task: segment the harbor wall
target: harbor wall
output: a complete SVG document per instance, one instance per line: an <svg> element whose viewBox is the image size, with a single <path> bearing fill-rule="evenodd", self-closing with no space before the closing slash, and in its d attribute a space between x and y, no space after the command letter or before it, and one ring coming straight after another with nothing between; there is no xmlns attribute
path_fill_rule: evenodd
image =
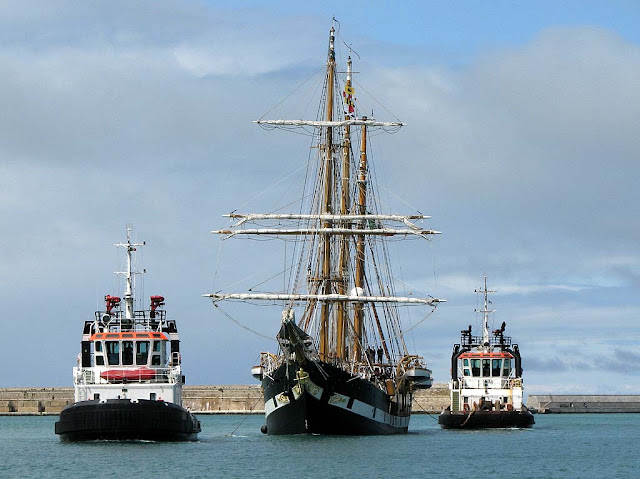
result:
<svg viewBox="0 0 640 479"><path fill-rule="evenodd" d="M537 409L537 412L542 414L546 413L550 414L569 413L640 413L640 395L529 395L527 403L528 407Z"/></svg>
<svg viewBox="0 0 640 479"><path fill-rule="evenodd" d="M261 386L257 385L234 385L204 386L191 385L183 387L183 405L198 414L264 414L264 405ZM38 415L57 414L67 405L73 403L73 388L0 388L0 415ZM448 386L444 384L436 384L430 389L416 391L413 407L415 413L439 413L449 402Z"/></svg>
<svg viewBox="0 0 640 479"><path fill-rule="evenodd" d="M197 414L264 414L262 390L259 385L190 385L183 388L183 404ZM528 395L527 405L541 414L578 413L640 413L640 395ZM73 403L73 388L50 388L0 388L0 415L56 415L67 405ZM435 384L431 389L415 391L413 413L438 413L449 404L449 393L447 384Z"/></svg>

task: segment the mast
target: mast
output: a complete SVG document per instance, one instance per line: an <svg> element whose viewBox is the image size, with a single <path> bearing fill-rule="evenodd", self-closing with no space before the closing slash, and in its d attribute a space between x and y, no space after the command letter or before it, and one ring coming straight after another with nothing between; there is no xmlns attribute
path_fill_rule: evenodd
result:
<svg viewBox="0 0 640 479"><path fill-rule="evenodd" d="M366 180L367 160L366 149L367 145L366 138L366 125L362 125L361 137L359 170L358 183L357 215L366 215ZM357 295L364 295L364 271L365 255L364 234L358 234L356 241L355 274L355 288ZM355 304L354 313L354 348L356 360L360 360L362 351L362 342L364 317L363 304L359 302ZM360 227L361 231L365 229L366 225L362 220Z"/></svg>
<svg viewBox="0 0 640 479"><path fill-rule="evenodd" d="M485 347L489 345L490 341L489 333L488 318L489 313L495 312L495 310L488 310L488 293L493 293L497 291L487 289L487 278L488 277L484 276L484 289L479 291L480 290L475 290L476 293L483 293L484 297L484 306L483 310L477 312L483 312L483 343Z"/></svg>
<svg viewBox="0 0 640 479"><path fill-rule="evenodd" d="M324 196L322 214L333 214L333 201L333 149L332 145L333 137L333 126L326 126L325 142L323 146L325 155L323 172L324 178ZM333 98L335 61L334 36L335 30L333 25L330 32L329 50L327 64L327 87L326 110L326 121L333 122ZM327 295L331 294L331 283L332 279L331 264L331 246L332 242L330 234L323 234L321 245L323 293ZM326 360L329 355L329 327L330 305L324 301L321 306L320 341L319 355L321 360ZM332 228L332 221L326 219L323 223L323 228Z"/></svg>
<svg viewBox="0 0 640 479"><path fill-rule="evenodd" d="M345 125L342 154L342 174L340 215L344 217L349 214L350 196L350 152L351 148L350 131L350 125ZM346 359L345 342L346 344L346 306L343 302L337 304L336 347L336 356L341 359ZM348 286L349 260L349 241L347 237L342 237L340 243L341 244L339 261L340 269L340 279L338 283L338 294L346 294ZM352 63L350 55L347 60L347 74L345 88L345 92L351 91ZM346 222L342 222L340 226L343 228L351 226ZM351 111L347 111L346 117L351 119Z"/></svg>
<svg viewBox="0 0 640 479"><path fill-rule="evenodd" d="M124 296L125 306L125 319L134 319L134 296L133 277L135 273L132 269L132 252L136 251L136 247L143 246L147 243L146 242L140 243L131 243L131 237L132 225L127 225L127 242L115 244L115 246L126 248L127 268L125 272L116 272L116 274L121 274L125 276L125 292Z"/></svg>

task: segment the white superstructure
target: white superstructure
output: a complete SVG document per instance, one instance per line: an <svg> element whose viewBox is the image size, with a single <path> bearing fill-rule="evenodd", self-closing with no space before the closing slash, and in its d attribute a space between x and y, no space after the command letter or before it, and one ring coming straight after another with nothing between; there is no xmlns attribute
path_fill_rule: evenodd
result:
<svg viewBox="0 0 640 479"><path fill-rule="evenodd" d="M488 293L496 292L488 290L485 276L483 290L475 291L484 295L484 309L476 312L483 313L483 336L472 336L470 327L462 331L461 343L454 346L452 358L452 377L450 381L451 403L451 411L501 410L520 411L523 406L523 386L521 361L518 345L511 345L511 338L504 336L505 323L490 334L487 316L494 311L489 309Z"/></svg>
<svg viewBox="0 0 640 479"><path fill-rule="evenodd" d="M123 299L109 295L105 296L106 310L96 312L93 321L85 321L82 338L82 346L77 365L73 370L73 378L76 402L91 400L105 401L109 399L152 400L161 400L181 405L184 380L179 349L179 338L175 321L166 319L166 313L162 308L164 301L163 296L152 296L149 310L134 310L134 274L131 254L146 243L131 243L131 227L127 227L127 242L115 244L126 249L126 271L117 273L125 276L125 289Z"/></svg>

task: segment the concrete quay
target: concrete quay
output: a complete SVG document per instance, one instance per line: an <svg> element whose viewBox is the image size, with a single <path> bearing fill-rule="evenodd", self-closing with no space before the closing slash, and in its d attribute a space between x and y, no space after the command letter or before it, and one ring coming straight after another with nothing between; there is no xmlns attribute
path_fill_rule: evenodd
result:
<svg viewBox="0 0 640 479"><path fill-rule="evenodd" d="M264 414L264 405L261 386L257 385L232 385L206 386L190 385L183 388L183 405L198 414ZM57 415L67 405L73 403L73 388L63 388L50 387L46 388L0 388L0 415ZM438 413L449 404L449 393L447 384L435 384L431 389L417 391L414 398L413 413Z"/></svg>
<svg viewBox="0 0 640 479"><path fill-rule="evenodd" d="M527 402L528 407L537 409L538 414L589 413L640 413L640 395L529 395Z"/></svg>

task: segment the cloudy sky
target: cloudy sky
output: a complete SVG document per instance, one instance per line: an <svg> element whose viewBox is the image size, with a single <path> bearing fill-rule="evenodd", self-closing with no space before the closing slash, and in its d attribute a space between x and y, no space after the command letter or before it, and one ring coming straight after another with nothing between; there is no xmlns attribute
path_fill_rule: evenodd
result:
<svg viewBox="0 0 640 479"><path fill-rule="evenodd" d="M404 281L448 301L411 333L409 344L427 359L438 383L448 380L450 348L466 325L477 324L475 293L486 273L494 290L495 323L504 322L522 349L527 393L587 392L640 394L640 252L640 205L637 182L640 175L640 7L635 1L406 2L390 7L376 2L202 1L5 1L0 4L0 211L0 303L3 309L0 346L7 365L0 376L0 386L69 386L83 324L101 304L104 295L121 293L115 274L124 259L112 244L124 239L126 223L134 224L137 239L148 242L138 258L146 271L143 293L165 295L168 309L179 322L187 380L191 384L252 384L249 370L261 350L274 349L274 344L231 323L200 295L262 271L262 244L221 242L208 231L229 224L220 216L234 209L267 211L285 187L279 182L307 162L308 140L279 132L266 132L251 124L323 66L332 16L340 20L340 39L358 51L357 80L371 95L359 95L363 110L374 108L381 119L388 109L408 125L398 134L375 137L379 186L395 209L418 210L433 217L428 225L444 232L430 243L413 245L397 255ZM278 328L279 313L259 308L233 309L233 316L252 329L272 337Z"/></svg>

